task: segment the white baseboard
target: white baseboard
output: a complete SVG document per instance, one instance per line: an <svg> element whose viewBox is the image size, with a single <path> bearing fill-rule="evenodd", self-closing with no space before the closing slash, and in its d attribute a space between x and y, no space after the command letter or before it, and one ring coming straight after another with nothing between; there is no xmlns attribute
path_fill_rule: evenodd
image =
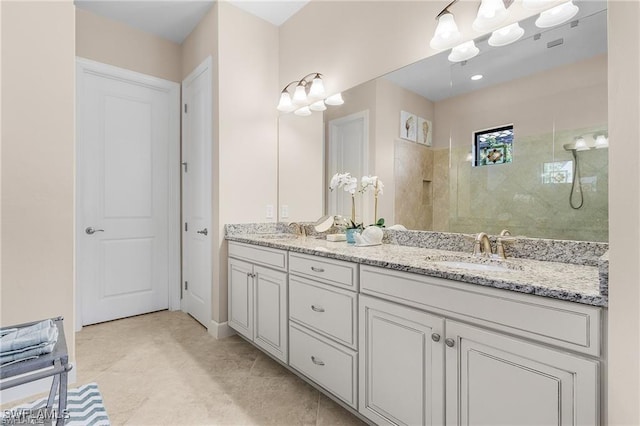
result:
<svg viewBox="0 0 640 426"><path fill-rule="evenodd" d="M29 398L39 394L50 392L53 377L49 377L22 385L0 391L0 404L8 403ZM72 362L73 367L68 374L68 387L71 389L76 382L77 378L75 365Z"/></svg>
<svg viewBox="0 0 640 426"><path fill-rule="evenodd" d="M217 321L212 320L210 325L208 329L209 334L213 336L213 337L217 339L221 339L232 336L237 333L230 327L226 321L221 323L215 322Z"/></svg>

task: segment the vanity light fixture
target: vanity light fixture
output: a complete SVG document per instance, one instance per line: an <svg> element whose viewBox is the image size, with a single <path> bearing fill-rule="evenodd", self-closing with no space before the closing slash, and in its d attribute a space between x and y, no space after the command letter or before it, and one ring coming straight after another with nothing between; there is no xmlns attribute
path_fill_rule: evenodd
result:
<svg viewBox="0 0 640 426"><path fill-rule="evenodd" d="M606 134L594 134L593 137L595 140L595 144L594 148L599 149L607 148L609 147L609 143L608 138Z"/></svg>
<svg viewBox="0 0 640 426"><path fill-rule="evenodd" d="M564 3L545 11L543 11L535 22L535 25L540 28L547 28L562 24L568 21L578 13L579 9L576 5L574 5L572 0L568 1L569 2Z"/></svg>
<svg viewBox="0 0 640 426"><path fill-rule="evenodd" d="M574 147L576 151L584 151L589 149L589 148L583 136L577 136L579 137L575 138Z"/></svg>
<svg viewBox="0 0 640 426"><path fill-rule="evenodd" d="M482 0L475 19L472 24L472 28L476 31L481 32L485 32L497 29L507 18L508 14L503 0Z"/></svg>
<svg viewBox="0 0 640 426"><path fill-rule="evenodd" d="M454 0L446 6L436 17L438 23L433 37L430 42L430 47L437 50L444 50L458 45L462 39L462 35L459 30L455 22L454 15L447 9L459 0Z"/></svg>
<svg viewBox="0 0 640 426"><path fill-rule="evenodd" d="M311 115L311 111L322 111L326 110L325 102L328 105L341 105L343 101L340 94L333 95L325 100L326 95L321 73L312 73L307 75L300 80L291 82L285 86L281 93L277 109L282 112L293 112L297 115L302 116L306 116ZM295 84L294 93L292 98L289 89Z"/></svg>
<svg viewBox="0 0 640 426"><path fill-rule="evenodd" d="M488 40L488 44L493 47L500 47L505 46L514 42L520 39L524 34L524 29L520 27L519 23L515 23L494 31Z"/></svg>
<svg viewBox="0 0 640 426"><path fill-rule="evenodd" d="M471 40L454 47L448 57L448 60L452 62L460 62L465 61L474 57L479 53L479 49L476 46L473 40Z"/></svg>
<svg viewBox="0 0 640 426"><path fill-rule="evenodd" d="M536 11L542 10L546 8L552 4L556 2L556 0L523 0L522 2L522 6L526 9Z"/></svg>

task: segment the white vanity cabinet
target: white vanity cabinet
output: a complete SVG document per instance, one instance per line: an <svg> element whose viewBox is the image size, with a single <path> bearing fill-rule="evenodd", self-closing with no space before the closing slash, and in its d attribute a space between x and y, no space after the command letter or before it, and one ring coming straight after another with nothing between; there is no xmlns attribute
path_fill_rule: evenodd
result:
<svg viewBox="0 0 640 426"><path fill-rule="evenodd" d="M287 299L287 251L274 249L229 242L228 274L228 322L229 326L267 352L286 363L288 358L288 335L287 324L288 320Z"/></svg>
<svg viewBox="0 0 640 426"><path fill-rule="evenodd" d="M360 306L359 403L359 412L377 424L400 425L444 425L444 347L442 343L444 339L444 318L411 308L361 295L359 299Z"/></svg>
<svg viewBox="0 0 640 426"><path fill-rule="evenodd" d="M357 379L358 367L358 335L357 331L358 317L357 299L358 279L358 264L314 256L290 252L289 257L290 282L289 287L289 328L290 344L289 365L351 407L357 408L358 383Z"/></svg>

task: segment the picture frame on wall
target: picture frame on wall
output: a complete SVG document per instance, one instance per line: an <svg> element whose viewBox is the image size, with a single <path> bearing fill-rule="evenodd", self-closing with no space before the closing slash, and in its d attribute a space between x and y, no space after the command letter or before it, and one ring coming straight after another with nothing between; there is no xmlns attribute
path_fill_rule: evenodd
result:
<svg viewBox="0 0 640 426"><path fill-rule="evenodd" d="M401 111L400 116L400 138L407 140L415 142L417 141L417 116L405 111Z"/></svg>
<svg viewBox="0 0 640 426"><path fill-rule="evenodd" d="M431 121L421 117L418 117L417 122L417 143L425 145L431 147L432 145L432 141L433 127Z"/></svg>

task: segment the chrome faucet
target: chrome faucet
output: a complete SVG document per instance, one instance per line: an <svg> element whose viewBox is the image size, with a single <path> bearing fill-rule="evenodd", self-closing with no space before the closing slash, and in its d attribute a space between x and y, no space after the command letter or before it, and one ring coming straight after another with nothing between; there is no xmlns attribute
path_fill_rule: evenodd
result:
<svg viewBox="0 0 640 426"><path fill-rule="evenodd" d="M474 246L473 255L477 256L481 256L490 257L492 254L491 242L488 236L485 232L480 232L476 237Z"/></svg>

